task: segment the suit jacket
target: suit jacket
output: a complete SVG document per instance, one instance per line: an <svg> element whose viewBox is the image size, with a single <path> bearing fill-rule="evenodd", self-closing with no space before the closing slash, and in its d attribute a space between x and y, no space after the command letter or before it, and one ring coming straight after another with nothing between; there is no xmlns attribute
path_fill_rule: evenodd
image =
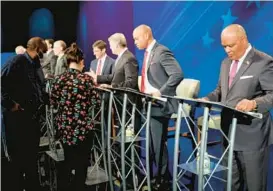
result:
<svg viewBox="0 0 273 191"><path fill-rule="evenodd" d="M44 78L39 59L38 58L32 59L26 52L25 54L17 55L8 61L3 67L1 71L1 105L7 112L13 107L16 102L26 111L31 113L36 112L37 108L45 101L43 99L45 94L44 87Z"/></svg>
<svg viewBox="0 0 273 191"><path fill-rule="evenodd" d="M57 59L57 62L54 75L56 76L61 74L65 72L66 71L68 67L67 65L67 61L65 55L64 55L59 58L61 59Z"/></svg>
<svg viewBox="0 0 273 191"><path fill-rule="evenodd" d="M183 78L183 73L181 68L177 61L174 57L173 53L166 47L160 44L156 43L155 44L148 59L147 66L148 67L147 72L147 77L150 84L155 88L159 89L161 95L167 95L172 96L176 95L176 88ZM173 100L168 100L168 102L164 104L162 109L160 110L164 114L171 114L177 112L177 105L178 105L177 101Z"/></svg>
<svg viewBox="0 0 273 191"><path fill-rule="evenodd" d="M138 89L138 64L136 59L134 55L128 50L126 50L115 64L113 74L105 75L101 75L97 76L97 83L107 83L112 85L112 87L126 87L134 89Z"/></svg>
<svg viewBox="0 0 273 191"><path fill-rule="evenodd" d="M115 60L110 57L107 55L105 59L105 62L102 69L102 75L108 75L113 73L113 67L115 63ZM95 73L97 68L98 59L96 59L92 61L90 65L90 69L92 69Z"/></svg>
<svg viewBox="0 0 273 191"><path fill-rule="evenodd" d="M53 50L48 54L44 54L44 58L42 59L41 64L43 71L44 75L49 74L54 75L57 59L57 55L56 57Z"/></svg>
<svg viewBox="0 0 273 191"><path fill-rule="evenodd" d="M234 79L230 88L228 86L229 73L232 62L228 57L222 63L220 77L217 88L206 97L213 101L220 101L224 104L231 107L235 107L239 101L244 100L242 99L256 100L258 112L263 113L263 119L254 119L246 121L241 121L238 118L238 123L236 133L234 150L244 151L251 150L258 150L267 146L270 144L270 133L273 133L273 123L269 111L273 106L273 58L253 48L252 48L244 60ZM227 111L223 111L221 123L222 129L228 134L232 116Z"/></svg>

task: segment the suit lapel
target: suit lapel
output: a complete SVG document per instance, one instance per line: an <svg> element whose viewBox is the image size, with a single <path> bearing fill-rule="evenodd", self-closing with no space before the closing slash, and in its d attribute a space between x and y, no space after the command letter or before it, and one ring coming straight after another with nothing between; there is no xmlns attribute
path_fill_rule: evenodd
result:
<svg viewBox="0 0 273 191"><path fill-rule="evenodd" d="M97 63L98 63L98 60L96 59L94 63L93 66L91 66L91 69L96 73L96 69L97 69ZM93 68L92 68L93 67Z"/></svg>
<svg viewBox="0 0 273 191"><path fill-rule="evenodd" d="M114 64L113 75L114 75L117 68L123 59L124 55L126 54L128 50L126 50L121 56L120 58L117 58ZM117 59L118 59L118 60L117 61Z"/></svg>
<svg viewBox="0 0 273 191"><path fill-rule="evenodd" d="M229 90L229 82L228 84L229 78L229 73L232 62L232 60L228 60L227 63L224 64L224 68L225 67L223 71L223 89L225 93L226 95Z"/></svg>
<svg viewBox="0 0 273 191"><path fill-rule="evenodd" d="M254 52L253 48L252 48L244 60L240 68L236 74L236 75L233 81L232 82L231 86L229 90L233 89L232 88L235 84L245 72L248 69L252 62L252 57L254 53Z"/></svg>
<svg viewBox="0 0 273 191"><path fill-rule="evenodd" d="M151 62L153 58L155 51L155 50L158 45L158 43L155 43L154 47L152 49L148 59L148 60L147 64L148 70L151 64Z"/></svg>
<svg viewBox="0 0 273 191"><path fill-rule="evenodd" d="M108 61L108 56L106 56L102 70L101 74L103 75L105 71L108 64L107 65Z"/></svg>
<svg viewBox="0 0 273 191"><path fill-rule="evenodd" d="M120 62L121 64L123 59L126 55L128 50L126 50L120 57L117 61L117 64L116 62L115 67L119 66L120 64Z"/></svg>

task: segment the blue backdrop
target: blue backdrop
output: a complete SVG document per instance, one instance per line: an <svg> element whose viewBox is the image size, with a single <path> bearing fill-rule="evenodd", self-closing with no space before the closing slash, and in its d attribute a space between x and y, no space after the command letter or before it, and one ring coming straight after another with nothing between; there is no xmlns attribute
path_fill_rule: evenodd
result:
<svg viewBox="0 0 273 191"><path fill-rule="evenodd" d="M221 62L226 55L221 45L220 36L222 29L229 24L236 23L240 24L246 29L250 43L256 48L261 50L273 56L273 2L218 2L187 2L183 2L134 2L134 26L144 23L150 25L154 32L154 35L157 40L171 49L174 53L184 71L185 77L197 79L201 81L201 86L200 95L203 96L215 88L218 80L220 66ZM143 55L143 51L136 50L136 55L140 63L142 63Z"/></svg>
<svg viewBox="0 0 273 191"><path fill-rule="evenodd" d="M78 34L77 39L87 56L86 64L88 65L92 57L92 45L95 40L101 39L107 42L107 38L112 34L116 32L120 32L124 33L128 41L128 47L136 55L140 66L139 70L140 72L143 58L143 52L136 49L133 43L132 36L133 28L141 24L147 24L151 27L158 42L163 44L173 51L183 70L186 78L194 78L201 81L201 85L200 96L204 96L215 88L218 80L220 64L226 55L221 45L220 36L222 29L229 24L236 23L240 24L246 29L250 43L256 48L272 56L273 52L273 2L251 1L229 1L225 2L217 1L182 1L184 2L171 1L131 2L133 1L121 2L82 2L80 8L80 12L78 16ZM30 22L30 36L37 35L37 36L50 37L54 36L54 24L51 13L44 9L40 9L38 12L34 12ZM1 54L1 63L11 55ZM271 180L272 180L273 163L271 163L269 168ZM273 188L272 181L269 181L269 188ZM271 151L271 162L273 156ZM111 54L108 47L108 54ZM184 150L183 154L188 152Z"/></svg>

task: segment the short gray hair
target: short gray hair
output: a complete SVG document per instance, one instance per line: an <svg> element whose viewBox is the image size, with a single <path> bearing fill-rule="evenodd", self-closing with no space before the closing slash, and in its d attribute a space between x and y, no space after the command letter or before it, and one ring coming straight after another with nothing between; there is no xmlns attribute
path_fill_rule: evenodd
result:
<svg viewBox="0 0 273 191"><path fill-rule="evenodd" d="M125 34L120 33L116 33L112 35L108 38L108 41L114 42L118 44L119 46L123 47L127 47L127 44L126 39L124 35Z"/></svg>

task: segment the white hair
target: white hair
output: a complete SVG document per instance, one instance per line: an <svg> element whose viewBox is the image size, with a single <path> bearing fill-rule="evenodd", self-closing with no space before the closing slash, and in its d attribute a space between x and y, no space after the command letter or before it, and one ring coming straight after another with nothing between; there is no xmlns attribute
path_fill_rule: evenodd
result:
<svg viewBox="0 0 273 191"><path fill-rule="evenodd" d="M125 34L120 33L116 33L112 35L108 38L109 43L110 41L115 43L122 47L127 47L127 44L126 39L124 35Z"/></svg>

